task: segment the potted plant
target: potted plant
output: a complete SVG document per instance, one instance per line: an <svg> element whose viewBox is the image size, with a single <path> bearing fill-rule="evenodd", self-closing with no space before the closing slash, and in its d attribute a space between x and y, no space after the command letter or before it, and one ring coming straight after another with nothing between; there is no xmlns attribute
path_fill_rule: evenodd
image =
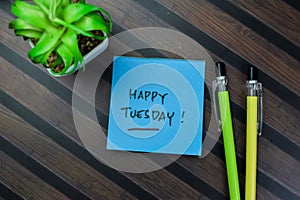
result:
<svg viewBox="0 0 300 200"><path fill-rule="evenodd" d="M30 1L18 0L12 4L12 13L18 17L9 24L9 28L14 29L16 36L22 36L28 40L32 48L29 50L28 55L33 63L41 63L54 76L62 76L74 73L80 68L85 67L85 63L92 59L100 53L105 50L108 44L108 37L112 29L112 21L108 12L102 8L88 4L83 0L34 0Z"/></svg>

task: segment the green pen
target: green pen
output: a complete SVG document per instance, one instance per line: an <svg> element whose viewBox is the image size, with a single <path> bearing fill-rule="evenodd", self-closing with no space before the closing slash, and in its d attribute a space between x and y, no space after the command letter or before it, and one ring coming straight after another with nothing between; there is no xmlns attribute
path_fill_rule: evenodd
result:
<svg viewBox="0 0 300 200"><path fill-rule="evenodd" d="M229 94L227 88L227 84L228 80L226 76L225 65L223 62L216 62L217 71L217 75L216 79L213 83L214 91L217 91L218 95L219 113L221 119L217 121L219 128L218 126L219 131L222 131L226 163L227 174L228 180L230 199L235 200L240 200L240 195L238 175L236 160L235 146L233 132L231 115L230 106ZM217 109L215 105L215 114L217 117ZM215 98L214 96L214 100L216 103Z"/></svg>

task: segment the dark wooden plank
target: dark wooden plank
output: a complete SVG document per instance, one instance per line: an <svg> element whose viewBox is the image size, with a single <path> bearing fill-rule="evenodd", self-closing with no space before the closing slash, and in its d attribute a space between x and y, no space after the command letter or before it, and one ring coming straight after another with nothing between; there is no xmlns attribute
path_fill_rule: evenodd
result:
<svg viewBox="0 0 300 200"><path fill-rule="evenodd" d="M278 101L274 95L267 90L265 90L265 100L267 109L265 109L266 116L265 121L269 124L273 126L275 125L276 130L280 132L291 139L292 142L296 142L299 146L298 142L299 136L297 133L299 125L297 122L298 120L299 112L291 107L285 104L283 100ZM241 102L245 105L245 100L246 92L239 93L238 91L243 91L245 86L242 82L246 77L242 77L235 69L231 70L229 66L229 78L230 82L229 86L229 90L232 91L236 90L236 93L230 93L234 100ZM272 141L274 138L271 133L265 132L264 137L268 140L276 145L278 143L274 141ZM102 91L109 90L109 83L104 83L100 89ZM293 152L293 149L287 149L286 153L292 153L293 156L298 154L295 153L297 152ZM102 109L100 110L108 110L108 106ZM285 119L289 119L290 123L286 123ZM286 114L277 114L282 111L279 110L281 110ZM211 105L206 105L205 108L207 108ZM281 142L280 141L279 137L277 142ZM240 120L239 114L237 117ZM232 84L237 83L239 84Z"/></svg>
<svg viewBox="0 0 300 200"><path fill-rule="evenodd" d="M285 183L294 182L291 184L286 185L288 186L292 186L291 190L295 193L300 193L296 191L294 186L298 184L297 181L298 179L291 175L290 170L283 172L279 169L273 169L274 164L279 164L284 165L285 163L292 166L292 171L297 168L299 164L296 160L292 158L288 155L279 150L267 140L264 138L260 138L260 142L262 146L268 146L269 149L267 153L259 149L259 151L263 152L263 155L267 155L267 157L259 158L259 162L263 162L262 167L259 166L260 172L264 173L269 174L273 177L275 182L279 179L278 183L281 183L281 178L285 182L281 184L285 187ZM237 136L239 143L237 143L237 148L239 149L240 157L244 158L243 154L245 153L244 148L244 137ZM258 184L258 196L264 199L269 196L273 196L269 192L262 188ZM194 159L190 158L192 162L185 162L177 161L180 165L185 164L189 170L195 163ZM212 179L213 179L211 175L208 179L208 177L204 176L208 173L205 172L197 177L201 177L201 179L206 181L207 183L211 183ZM206 168L211 170L215 175L216 171L221 171L220 169L216 170L213 170L214 166L208 163L209 166L205 166ZM243 130L237 130L236 133L241 133L246 131L243 127ZM199 174L199 168L192 173ZM270 154L274 155L279 154L273 157L269 157ZM210 116L206 111L205 116ZM211 106L206 104L205 108ZM240 124L239 120L235 123ZM213 186L216 187L216 185L214 182ZM269 199L275 198L274 196ZM265 185L269 183L264 183ZM220 179L217 180L220 181Z"/></svg>
<svg viewBox="0 0 300 200"><path fill-rule="evenodd" d="M35 199L39 200L46 199L69 199L61 193L46 183L24 168L19 164L2 152L0 152L1 173L0 174L1 181L2 181L19 194L26 199Z"/></svg>
<svg viewBox="0 0 300 200"><path fill-rule="evenodd" d="M264 102L265 100L264 109L265 115L264 122L273 127L277 131L287 138L292 142L300 146L300 135L297 134L300 127L299 120L300 114L299 110L295 110L292 106L288 105L284 100L277 97L272 93L266 89L264 91ZM245 99L246 93L245 84L246 76L242 74L238 71L232 67L228 65L227 68L227 72L229 80L229 86L230 96L232 100L240 105L246 105ZM109 95L106 91L110 91L110 83L105 81L101 81L100 87L101 95L99 93L97 96L97 100L96 104L102 112L108 115L109 103ZM288 124L286 122L288 118ZM207 108L207 106L204 107Z"/></svg>
<svg viewBox="0 0 300 200"><path fill-rule="evenodd" d="M297 134L300 127L300 124L298 123L300 115L300 110L295 109L284 101L284 99L278 98L275 94L264 88L264 124L268 125L285 137L287 138L293 143L297 144L297 146L300 146L300 135ZM245 84L245 80L247 79L246 75L242 74L233 67L228 64L226 69L229 81L228 85L228 89L230 93L230 99L242 107L245 107L246 103L246 98L247 92ZM241 120L241 116L236 116L236 118L243 122L245 122ZM289 123L286 123L287 119Z"/></svg>
<svg viewBox="0 0 300 200"><path fill-rule="evenodd" d="M300 10L300 6L298 1L296 0L282 0L292 7L298 10L299 12Z"/></svg>
<svg viewBox="0 0 300 200"><path fill-rule="evenodd" d="M210 154L206 157L210 157L211 156L215 158L213 159L209 159L205 158L200 160L193 157L185 157L183 156L179 161L178 159L177 163L193 173L195 176L204 181L216 189L220 192L225 195L228 195L228 188L226 187L227 183L226 177L226 173L224 159L223 161L219 158L216 157L211 154ZM277 199L277 197L272 194L261 186L259 184L258 187L257 192L259 198L260 196L262 200L268 197L271 199ZM209 112L204 115L209 116ZM87 125L92 127L92 124ZM214 177L218 177L217 179ZM208 106L210 105L205 105ZM218 163L220 164L215 164Z"/></svg>
<svg viewBox="0 0 300 200"><path fill-rule="evenodd" d="M206 1L178 1L160 0L159 2L185 19L212 37L216 38L229 49L231 49L266 73L274 78L279 82L284 85L298 95L300 95L300 89L296 86L300 77L299 68L299 62L273 45L250 29L244 26L212 4ZM273 67L275 66L281 66L279 67Z"/></svg>
<svg viewBox="0 0 300 200"><path fill-rule="evenodd" d="M259 137L258 140L258 171L268 174L270 178L271 178L280 184L287 188L292 192L300 196L300 188L296 186L300 184L300 179L298 178L300 174L300 162L296 160L287 154L279 150L276 146L272 145L269 141L262 137ZM238 136L239 138L236 142L237 149L237 153L240 157L244 158L245 152L245 135L240 134ZM245 125L236 120L233 120L234 128L235 133L242 133L245 132ZM274 167L276 166L288 166L288 168Z"/></svg>
<svg viewBox="0 0 300 200"><path fill-rule="evenodd" d="M23 85L27 86L26 85L25 83L21 83L17 84L16 82L20 81L18 80L23 80L19 77L22 75L19 75L19 76L15 81L14 86L15 84L15 88L11 88L14 90L22 90L25 94L29 89L32 90L32 88L27 88L26 90L26 87L22 87L22 85L25 86ZM40 88L39 93L43 95L40 96L44 96L45 99L50 99L52 98L49 98L49 94L47 95L46 96L44 91ZM93 124L90 124L87 126L91 127L91 131L93 130L97 130L96 128L92 128L93 126ZM27 100L31 102L35 100L33 99L29 99ZM37 98L37 94L33 94L34 97ZM19 98L20 98L21 102L23 98L17 97L18 99ZM58 103L59 101L57 100L54 102ZM211 180L214 177L210 177ZM65 110L65 114L66 112L68 110ZM12 66L9 68L13 68ZM43 97L39 97L39 99L41 98ZM67 117L65 118L69 118L71 117ZM31 107L33 106L28 105ZM26 79L28 78L23 78ZM34 82L33 80L32 83ZM28 104L27 102L26 105ZM65 122L60 122L63 123ZM19 73L21 74L21 72ZM13 96L15 96L14 94ZM45 101L47 100L43 100ZM58 112L57 110L56 112ZM208 181L207 179L206 181Z"/></svg>
<svg viewBox="0 0 300 200"><path fill-rule="evenodd" d="M270 101L273 102L266 103L264 107L266 111L274 112L276 109L276 115L266 115L266 123L269 124L277 130L286 136L292 137L290 139L298 145L300 142L300 138L298 134L296 134L299 126L296 125L299 123L283 123L286 121L280 119L285 119L288 117L292 122L296 122L299 117L299 112L291 107L285 103L282 99L278 98L267 90L265 90L267 101L270 99L268 99L271 95ZM244 86L245 84L246 76L240 73L236 70L230 68L228 74L230 77L231 83L235 83L235 87L230 87L233 85L229 85L233 101L237 102L243 108L245 104L244 102L245 92L246 91ZM74 76L70 76L72 77L67 77L58 79L61 83L65 85L71 89ZM8 45L12 47L16 51L25 57L27 57L25 53L21 50L20 50L22 46L18 48L11 44L15 44L20 41L15 38L10 38L10 40L14 40L14 42ZM11 37L11 33L4 30L3 29L3 33L0 34L3 35L3 39L9 37ZM10 16L4 15L0 18L9 21ZM139 11L140 14L146 15L147 11L143 12ZM121 8L123 9L125 3L120 3ZM138 10L137 5L130 9ZM127 27L126 25L122 24L126 28L133 28L132 25ZM206 78L213 78L210 75ZM115 18L119 17L116 14L114 17ZM109 2L107 6L111 6ZM124 17L124 13L120 17ZM107 99L107 95L104 95L106 99ZM135 21L136 24L140 23ZM107 108L103 109L107 111ZM138 18L143 18L142 16ZM5 43L5 40L2 41ZM134 20L133 18L130 20ZM103 5L106 6L106 4Z"/></svg>
<svg viewBox="0 0 300 200"><path fill-rule="evenodd" d="M62 129L64 133L72 137L71 134L76 133L76 129L70 130L68 126L72 124L74 127L71 110L71 106L65 104L65 102L58 98L45 88L27 76L18 70L17 77L10 77L15 80L12 85L13 85L9 90L5 90L7 93L17 99L32 110L40 115L45 119L51 124ZM184 183L179 181L172 175L165 170L160 171L160 176L165 176L169 179L163 181L168 181L168 188L160 188L160 193L154 194L163 199L166 196L172 197L174 198L182 196L183 198L187 193L195 197L193 198L205 197L199 193L188 186ZM156 185L143 185L143 178L143 177L147 175L141 174L134 177L141 177L138 179L133 179L140 185L142 185L149 191L157 191L157 189L155 190ZM97 128L93 124L96 122L92 122L87 126L91 127L91 131L95 131L95 134L99 133ZM58 124L53 122L52 119L56 117L58 112L62 117ZM44 109L48 109L54 112L42 111L36 105L43 105ZM174 191L169 191L176 186L181 187L181 190L174 193ZM47 149L46 153L47 152L54 152L57 147L52 149ZM155 176L152 180L160 181L159 176ZM127 177L132 178L133 174L125 174ZM38 150L43 150L43 145L39 146ZM81 175L79 178L88 177L88 176ZM73 173L77 174L75 170L68 173ZM64 161L60 161L56 161L59 163ZM49 158L46 160L42 160L46 162ZM58 174L62 172L57 171ZM11 65L10 68L14 68ZM33 142L33 139L29 140ZM43 159L40 156L39 159ZM48 162L47 165L51 165ZM71 163L70 165L76 165ZM51 158L52 161L54 158ZM63 108L63 112L61 112ZM80 142L78 139L78 143ZM37 109L33 108L36 107Z"/></svg>
<svg viewBox="0 0 300 200"><path fill-rule="evenodd" d="M130 14L132 13L125 13L129 16L126 16L127 19L128 17L128 21L132 21L132 22L128 28L131 28L135 26L132 25L133 23L135 15L134 17ZM117 14L115 18L114 20L118 21L116 22L121 21L122 24L122 19L124 18L120 18L120 20L116 18L117 16ZM137 9L133 10L136 11L133 13L140 13ZM123 9L123 5L124 3L122 5L120 2L120 5ZM151 20L153 17L154 16L150 15L151 17L150 16ZM106 7L106 4L104 4L104 7ZM141 17L138 18L137 16L136 18L140 19ZM158 20L160 19L156 20L156 21L160 21ZM66 80L70 80L68 79L66 78ZM123 15L125 14L123 14L122 17L124 17ZM147 15L149 15L148 12ZM154 24L157 25L157 24L158 23ZM128 2L125 2L125 4L126 3ZM110 8L109 6L108 8ZM118 14L120 13L116 13Z"/></svg>
<svg viewBox="0 0 300 200"><path fill-rule="evenodd" d="M213 178L212 176L211 178Z"/></svg>
<svg viewBox="0 0 300 200"><path fill-rule="evenodd" d="M209 179L210 183L217 188L221 188L221 191L225 192L229 189L226 187L224 191L226 180L226 176L225 161L219 160L222 156L224 160L224 154L225 153L221 152L221 157L219 151L215 150L216 147L212 150L213 154L209 154L204 158L196 161L188 157L181 157L179 161L176 161L183 166L191 171L198 176L205 177L214 176L219 178L217 179ZM265 186L271 184L271 182L266 182L263 178L262 173L270 174L274 179L274 183L278 181L280 183L279 176L273 177L273 170L280 171L280 170L268 165L273 162L271 158L265 159L266 158L260 159L259 156L259 161L265 163L258 166L258 176L260 177L257 182L257 199L280 199L271 192L274 191L272 187L267 187ZM243 132L246 130L240 128L241 123L235 119L234 124L234 129L236 145L239 175L240 179L240 187L241 191L244 191L244 184L245 162L244 158L245 152L245 140ZM292 180L297 182L297 179L290 176L290 172L288 172L282 176L288 175ZM278 162L279 160L283 161L286 155L286 153L283 158L279 157L273 158ZM205 112L205 116L210 119L210 113ZM266 142L269 144L265 139L262 138L258 139L264 143ZM223 146L217 144L217 148L223 150ZM206 102L205 107L210 107L209 103ZM297 167L297 163L292 158L292 163L296 164ZM275 146L271 145L270 148L276 148ZM270 155L271 153L269 152L265 155ZM211 130L212 132L218 130ZM261 153L259 150L259 154ZM208 164L213 163L215 164ZM266 167L263 166L266 165Z"/></svg>
<svg viewBox="0 0 300 200"><path fill-rule="evenodd" d="M237 94L238 96L239 94L239 99L243 99L243 101L238 101L234 100L236 103L242 107L244 107L245 103L244 104L244 99L246 95L245 84L246 76L240 73L235 73L235 75L230 77L230 83L234 83L234 87L229 88L234 90L232 91L233 95ZM297 134L297 127L296 129L293 127L299 123L285 123L285 119L281 121L281 125L277 126L279 124L272 122L274 121L266 119L266 122L272 126L270 127L274 127L278 130L282 129L282 127L290 126L289 127L291 128L288 128L289 131L282 131L287 135L291 135L291 134L288 133L291 131L296 134L294 134L298 139L294 141L297 143L295 144L299 144L299 135ZM272 103L274 102L278 105L269 110L273 112L276 110L276 119L278 116L282 116L281 113L281 108L280 111L277 108L277 106L280 107L281 103L285 104L284 100L282 99L274 99L276 101L272 101L274 96L276 96L271 94L271 97ZM294 114L294 122L297 121L299 114L298 110L296 110ZM172 1L172 3L168 2L171 4L175 7L179 9L183 9L179 5L182 5L180 4L179 3L177 7ZM290 116L290 112L286 112L285 117ZM273 104L271 104L265 103L265 108ZM289 57L285 57L284 60L288 60L289 62ZM184 12L187 13L192 13L195 15L196 12ZM286 68L282 68L283 72ZM207 14L207 11L202 11ZM224 15L224 12L219 15ZM192 20L196 21L196 18ZM267 97L268 99L268 95L264 95ZM202 21L206 21L204 20L199 20ZM288 109L291 110L295 110L293 109ZM269 115L267 116L271 116L273 115ZM266 89L265 92L266 90L268 94L268 92ZM187 5L189 5L188 2ZM236 80L241 80L239 81ZM276 122L278 121L277 119Z"/></svg>
<svg viewBox="0 0 300 200"><path fill-rule="evenodd" d="M202 179L207 181L217 189L221 192L228 195L227 179L226 172L225 163L217 157L211 153L204 158L202 159L192 159L188 157L181 157L178 163L187 169L191 171L197 176L202 178ZM257 186L257 199L280 199L269 191L267 190L259 184ZM244 181L244 176L242 171L239 172L240 180L240 190L243 191ZM219 177L217 178L213 178L211 177Z"/></svg>
<svg viewBox="0 0 300 200"><path fill-rule="evenodd" d="M108 195L116 199L121 192L123 196L132 197L129 199L135 199L124 191L123 191L100 174L89 167L73 155L64 150L56 144L52 142L35 129L6 110L6 112L1 112L1 117L9 116L13 118L12 122L6 120L2 118L0 121L5 122L5 126L1 126L2 132L5 136L5 134L15 142L24 150L31 154L35 151L37 159L43 162L53 170L57 172L60 176L69 180L80 187L82 190L86 190L97 197L102 196L104 197ZM18 79L19 77L18 72L14 71L14 67L10 64L1 58L0 57L1 71L7 71L7 74L1 72L1 80L6 82L1 82L1 86L5 86L8 90L14 83L14 77ZM33 90L27 85L31 82L24 83L27 81L23 82L28 89ZM21 133L19 138L18 134L11 134L11 132ZM24 134L24 129L27 130L28 135ZM18 123L19 127L15 125L17 121L22 121ZM8 79L3 78L8 76ZM27 142L27 145L22 144ZM39 88L38 84L35 85L40 89ZM110 192L106 191L110 189ZM50 106L48 109L51 110Z"/></svg>
<svg viewBox="0 0 300 200"><path fill-rule="evenodd" d="M13 113L1 105L0 106L0 117L3 124L1 127L1 134L32 157L40 162L63 179L71 183L80 190L91 196L93 198L106 198L119 199L121 195L127 195L128 199L135 199L134 197L126 193L125 191L114 184L102 175L92 169L73 155L68 152L43 135L43 134L25 122Z"/></svg>
<svg viewBox="0 0 300 200"><path fill-rule="evenodd" d="M43 99L45 100L47 98L43 97L42 91L47 92L41 85L35 84L33 89L33 84L29 81L25 80L27 79L19 73L13 74L15 73L1 73L1 76L5 77L10 78L11 81L6 82L2 82L2 85L5 85L5 89L6 88L15 95L23 96L23 100L27 99L27 103L31 106L34 112L40 111L45 114L45 118L51 121L54 125L60 129L67 130L69 131L71 135L69 137L75 141L79 140L78 135L73 131L75 127L73 123L69 124L63 123L65 120L64 116L59 115L53 110L58 110L62 107L68 107L67 103L63 102L59 106L55 101L55 95L47 97L49 102L46 104L41 104ZM7 62L2 59L1 60L3 64L1 68L8 70L8 69L14 71L14 67ZM22 90L16 90L16 87L19 87L18 84L16 86L16 81L20 84L29 89L28 91ZM40 95L36 96L35 97L35 93ZM42 106L35 106L37 105L44 105ZM20 100L23 104L23 103L21 98Z"/></svg>
<svg viewBox="0 0 300 200"><path fill-rule="evenodd" d="M300 57L298 53L297 53L300 49L297 45L292 42L283 35L282 35L256 18L251 15L250 15L242 9L235 5L229 2L225 1L222 3L218 2L220 1L213 0L209 0L209 3L210 2L240 22L247 27L248 27L268 41L294 58L299 61L300 61Z"/></svg>
<svg viewBox="0 0 300 200"><path fill-rule="evenodd" d="M268 25L281 34L286 37L300 47L300 33L299 35L300 29L299 22L300 16L300 12L292 7L288 5L284 2L280 0L271 0L261 1L255 0L251 1L247 1L229 0L231 2L235 5L246 11L246 12L260 20L264 23Z"/></svg>
<svg viewBox="0 0 300 200"><path fill-rule="evenodd" d="M271 144L269 141L262 137L258 137L258 172L266 174L276 182L287 188L299 196L300 192L296 185L299 185L300 178L296 178L300 175L300 162L296 160L292 157L285 153L279 150L276 146ZM245 135L243 134L245 131L245 125L237 120L233 120L234 129L237 155L240 159L245 159ZM199 167L201 161L196 160L199 162L198 167L192 166L197 164L196 162L183 157L177 162L188 168L194 173L199 174L202 167ZM243 161L243 165L239 167L240 177L244 177L240 175L244 173L244 160ZM203 169L213 169L216 165L207 166L203 163ZM264 186L269 183L263 183L262 180L258 180L258 185ZM212 170L211 174L212 173L216 175L217 171L225 171L225 169L219 169L217 170ZM284 167L284 169L275 167L276 166L288 166L288 169ZM205 112L205 116L209 118L210 114ZM182 158L186 161L181 162ZM264 194L263 189L260 193ZM206 106L210 106L207 103ZM206 158L203 159L206 160ZM260 191L260 189L257 190Z"/></svg>
<svg viewBox="0 0 300 200"><path fill-rule="evenodd" d="M18 194L11 188L2 181L0 181L0 200L8 199L19 200L23 200L24 198L20 195Z"/></svg>
<svg viewBox="0 0 300 200"><path fill-rule="evenodd" d="M247 75L247 66L251 65L250 61L247 60L240 56L236 53L220 43L215 39L183 18L179 16L167 8L163 6L155 1L151 0L147 1L143 0L139 1L134 0L143 6L147 10L153 13L162 19L167 23L175 27L180 31L191 37L211 52L223 60L230 64L243 73ZM294 93L277 81L267 74L260 70L258 70L258 77L266 83L265 86L267 88L278 96L283 99L289 104L293 106L298 110L300 107L299 100L299 96ZM296 50L292 52L297 52ZM222 6L219 7L223 8Z"/></svg>
<svg viewBox="0 0 300 200"><path fill-rule="evenodd" d="M159 198L163 199L204 199L202 200L211 199L203 195L196 195L192 192L191 193L187 192L184 192L182 186L177 184L173 184L172 185L173 180L176 183L176 182L180 182L180 179L175 178L175 180L170 179L170 175L163 173L162 174L160 169L159 171L151 172L146 173L142 175L138 174L132 174L132 178L137 181L142 180L140 183L142 186L147 188L150 187L152 191L158 194L165 194ZM163 192L167 189L168 193ZM191 190L192 191L192 187Z"/></svg>
<svg viewBox="0 0 300 200"><path fill-rule="evenodd" d="M122 19L121 17L116 20L120 20L120 22L125 28L138 26L139 23L133 20L136 18L134 17L133 13L136 13L134 12L128 12L128 10L128 9L132 11L132 9L135 9L139 11L139 13L144 13L139 10L142 8L138 8L135 4L129 4L135 8L129 8L124 5L124 4L126 3L121 4L125 6L126 9L123 10L121 9L115 5L114 4L115 9L123 15L123 18L126 17L126 19L130 19L130 23L126 20L122 21ZM284 108L286 104L285 103L282 99L280 99L276 98L276 95L272 94L270 95L273 95L275 99L274 101L275 101L274 105L276 105L274 108L278 108L276 106L279 105L279 106ZM297 130L297 127L294 128L296 129L292 128L292 131L287 130L287 128L283 129L280 129L280 132L282 132L291 136L287 136L289 137L296 137L296 140L298 135L297 134L293 134L293 130ZM146 20L146 17L141 17L139 19L141 20L145 20L147 23L152 24L152 21L151 23ZM242 96L238 96L237 99L239 98L243 99L244 95L240 95ZM274 109L271 109L273 107L270 107L270 108L270 112L274 112ZM140 16L148 16L148 12L147 14L146 14ZM292 117L293 120L295 121L297 118ZM157 23L156 20L153 20L153 23ZM282 127L283 126L277 126L278 129ZM67 78L65 79L68 81L71 79ZM289 130L290 125L287 125L287 126ZM274 127L274 124L272 122L272 127ZM291 115L294 116L298 116L295 114ZM236 85L240 85L244 86L242 84L238 84ZM243 102L241 101L235 101L238 102ZM124 12L124 13L121 13L121 11ZM270 99L273 100L273 97ZM293 125L296 125L294 122ZM128 13L127 15L126 13L127 11ZM278 113L277 111L275 114ZM243 81L242 81L240 82L245 82ZM282 121L280 120L279 120L277 121ZM292 141L294 140L292 139L291 139Z"/></svg>
<svg viewBox="0 0 300 200"><path fill-rule="evenodd" d="M128 191L135 196L139 198L143 197L146 199L157 199L145 190L144 190L130 180L123 176L117 171L110 168L104 164L100 162L95 158L84 148L80 146L71 140L61 132L57 129L49 124L37 115L8 95L1 90L0 91L1 99L1 103L35 127L41 131L50 138L62 147L80 159L94 169L102 174L106 177L113 181L120 186ZM42 168L36 172L39 176L44 178L44 173L49 177L55 175L51 171L46 171L44 167L39 164L30 157L2 137L0 141L4 148L5 152L16 159L21 163L32 171L36 171L30 166L35 165L34 168ZM105 145L99 145L104 148L105 148ZM26 160L31 161L27 164ZM99 134L99 131L96 132ZM54 184L56 183L52 181ZM61 189L60 187L57 188Z"/></svg>
<svg viewBox="0 0 300 200"><path fill-rule="evenodd" d="M281 120L282 122L283 127L289 126L288 131L284 131L284 129L279 129L282 131L287 134L293 133L295 134L290 134L298 137L298 134L296 134L298 129L293 126L297 126L298 123L297 122L298 118L297 117L299 114L300 113L296 110L294 121L287 125L287 123L284 123L284 120ZM246 80L245 76L239 76L242 74L238 74L232 75L232 77L242 77L243 81L239 81L235 86L237 85L242 87L244 87L244 80ZM278 102L276 102L277 99L275 99L275 103L279 108L282 104L286 104L285 103L282 99ZM268 103L272 101L274 101L274 95L270 94L272 96L268 96L267 99ZM295 110L291 107L289 107L289 110L286 115L284 116L286 117L290 116L290 112L289 111L293 111ZM242 104L246 103L244 101L245 94L241 94L243 95L238 96L238 98L243 99L242 102ZM278 107L272 107L274 108L270 108L269 112L273 112L278 109L276 108ZM235 91L242 91L244 89L240 90L240 88ZM278 114L277 114L273 116L278 118ZM236 82L234 79L232 82L236 83ZM269 91L266 91L267 94L269 94ZM272 127L275 124L275 123L272 123ZM282 126L278 126L278 128L281 128ZM269 114L268 117L273 115ZM279 121L280 120L276 120L276 123ZM243 82L243 84L239 84L241 82ZM272 121L270 120L266 120L270 122ZM300 140L295 140L297 141L299 141ZM290 140L293 141L295 141L294 140ZM239 94L238 92L236 93Z"/></svg>
<svg viewBox="0 0 300 200"><path fill-rule="evenodd" d="M300 143L300 139L299 134L296 134L299 127L297 120L299 119L300 113L299 111L294 109L290 106L283 101L285 100L275 97L278 95L272 93L266 89L265 90L265 105L266 117L265 122L286 136L290 136L292 141L299 145ZM242 107L244 107L245 103L245 99L246 93L245 84L246 76L234 69L229 66L230 68L228 73L230 80L231 85L229 85L233 101ZM141 11L143 9L136 5L132 5L131 9L135 9L134 10L135 15L142 15L142 17L140 16L137 18L143 18L150 14L152 18L153 16L145 10ZM133 24L134 21L132 21L130 25L124 24L120 24L127 29L137 27L140 23L137 21L135 21L136 25ZM106 2L101 4L108 9L112 3ZM130 2L120 2L120 9L125 7L124 3L131 3ZM132 13L128 13L128 19L133 20ZM119 17L115 14L114 19L116 21L120 21ZM285 120L281 120L289 118L291 123L285 123ZM211 79L214 75L209 74L206 78ZM158 24L152 24L153 27ZM122 14L123 19L125 14ZM287 60L289 58L283 58ZM159 20L154 20L159 22ZM179 7L179 3L177 7ZM273 112L276 111L276 113Z"/></svg>

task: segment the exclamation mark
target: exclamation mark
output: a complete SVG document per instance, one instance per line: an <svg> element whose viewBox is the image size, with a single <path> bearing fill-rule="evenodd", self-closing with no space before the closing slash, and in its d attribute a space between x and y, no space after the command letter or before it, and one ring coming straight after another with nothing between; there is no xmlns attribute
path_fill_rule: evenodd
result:
<svg viewBox="0 0 300 200"><path fill-rule="evenodd" d="M182 111L182 118L181 123L185 122L183 120L185 113L185 111Z"/></svg>

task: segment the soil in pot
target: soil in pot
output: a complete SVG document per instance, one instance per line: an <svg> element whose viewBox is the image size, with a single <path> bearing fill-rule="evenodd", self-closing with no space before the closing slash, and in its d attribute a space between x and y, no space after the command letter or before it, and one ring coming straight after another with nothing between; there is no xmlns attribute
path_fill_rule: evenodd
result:
<svg viewBox="0 0 300 200"><path fill-rule="evenodd" d="M103 41L97 40L97 39L81 35L78 35L77 40L79 49L82 55L84 56L94 49L97 45L98 45ZM47 65L56 73L58 73L62 71L64 67L64 63L59 64L54 67L50 67L56 62L57 58L57 54L54 50L50 55L47 61ZM95 35L103 37L104 36L103 32L98 30L93 30L95 31L90 31ZM38 41L37 39L31 39L31 40L35 46Z"/></svg>

